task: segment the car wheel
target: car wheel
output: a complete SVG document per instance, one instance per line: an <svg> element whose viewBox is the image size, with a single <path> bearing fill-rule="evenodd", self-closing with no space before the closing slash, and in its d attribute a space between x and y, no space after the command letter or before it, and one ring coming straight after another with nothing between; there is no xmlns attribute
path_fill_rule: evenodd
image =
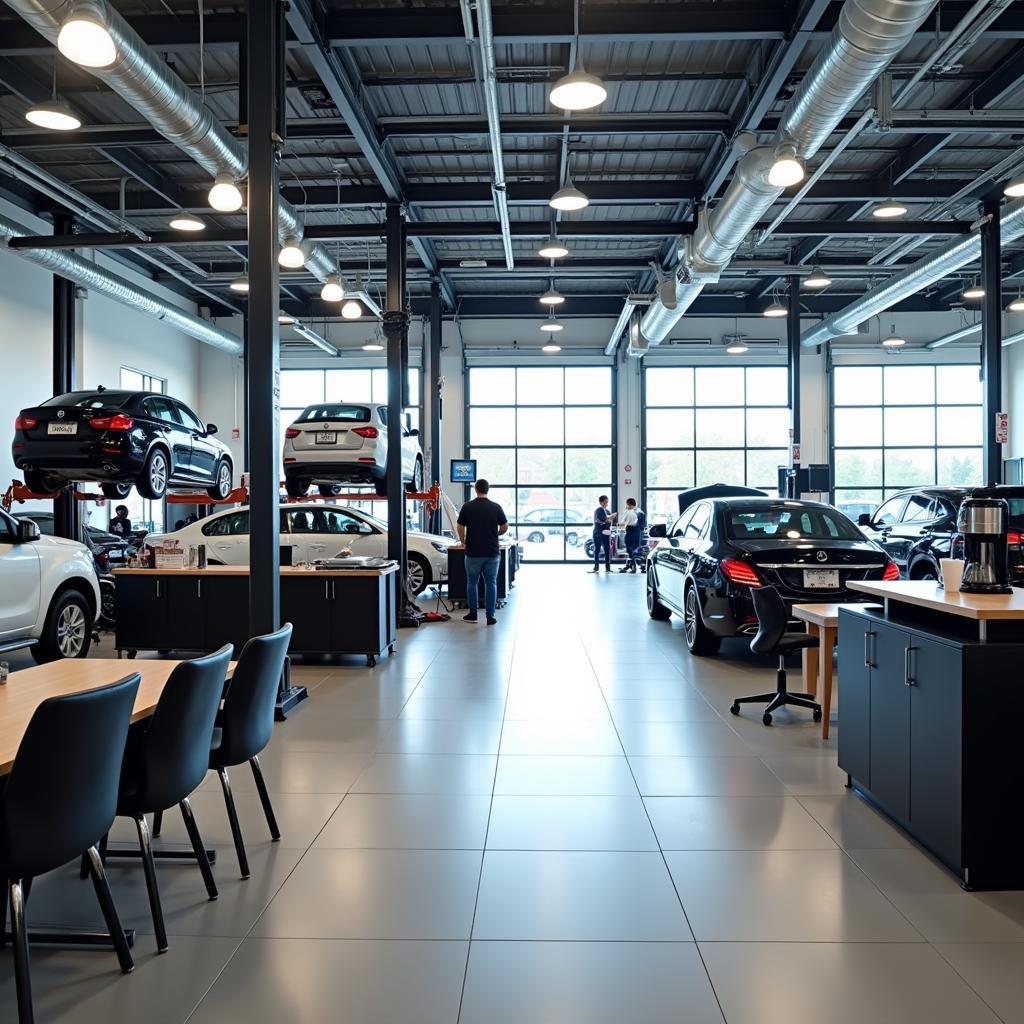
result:
<svg viewBox="0 0 1024 1024"><path fill-rule="evenodd" d="M668 621L671 616L671 611L660 602L654 573L649 571L647 575L647 605L649 616L656 621Z"/></svg>
<svg viewBox="0 0 1024 1024"><path fill-rule="evenodd" d="M23 474L25 486L34 494L49 494L55 492L61 487L63 482L37 470L26 469Z"/></svg>
<svg viewBox="0 0 1024 1024"><path fill-rule="evenodd" d="M291 498L301 498L306 496L309 488L309 482L305 480L301 480L291 477L286 477L285 484L286 494Z"/></svg>
<svg viewBox="0 0 1024 1024"><path fill-rule="evenodd" d="M131 491L132 487L131 483L119 482L106 482L101 484L101 490L104 496L109 499L120 500L127 498Z"/></svg>
<svg viewBox="0 0 1024 1024"><path fill-rule="evenodd" d="M319 484L318 487L319 494L324 497L336 497L342 493L342 484Z"/></svg>
<svg viewBox="0 0 1024 1024"><path fill-rule="evenodd" d="M699 656L717 654L721 645L721 638L708 630L702 619L696 587L691 584L687 587L684 603L684 632L689 653Z"/></svg>
<svg viewBox="0 0 1024 1024"><path fill-rule="evenodd" d="M412 480L408 484L408 489L410 493L423 493L423 485L424 471L423 462L418 456L415 461Z"/></svg>
<svg viewBox="0 0 1024 1024"><path fill-rule="evenodd" d="M144 499L161 500L166 494L168 479L168 458L166 452L160 448L153 448L147 457L142 474L135 485L139 493Z"/></svg>
<svg viewBox="0 0 1024 1024"><path fill-rule="evenodd" d="M207 491L209 497L216 501L225 501L232 491L232 466L227 460L220 460L217 466L215 478L216 482L214 486Z"/></svg>
<svg viewBox="0 0 1024 1024"><path fill-rule="evenodd" d="M537 544L543 542L545 538L543 533L538 531L533 531L527 535L526 542Z"/></svg>
<svg viewBox="0 0 1024 1024"><path fill-rule="evenodd" d="M914 580L924 580L937 581L939 577L937 568L931 562L920 562L912 570L909 577Z"/></svg>
<svg viewBox="0 0 1024 1024"><path fill-rule="evenodd" d="M66 590L57 596L48 611L41 638L30 650L35 661L42 664L64 658L83 658L87 656L92 638L91 614L87 600L78 590Z"/></svg>
<svg viewBox="0 0 1024 1024"><path fill-rule="evenodd" d="M412 552L407 559L407 582L409 590L416 596L422 593L431 581L431 573L429 564L423 557Z"/></svg>

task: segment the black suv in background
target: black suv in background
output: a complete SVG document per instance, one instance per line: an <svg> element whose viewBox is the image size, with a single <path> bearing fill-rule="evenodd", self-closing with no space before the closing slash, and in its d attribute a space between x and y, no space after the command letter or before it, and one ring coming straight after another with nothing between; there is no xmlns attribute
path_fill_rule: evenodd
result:
<svg viewBox="0 0 1024 1024"><path fill-rule="evenodd" d="M977 491L1005 499L1009 504L1008 557L1011 584L1024 585L1024 552L1021 544L1024 533L1024 487L1005 485L988 488L950 487L924 487L901 491L878 507L873 514L860 516L859 525L866 535L878 543L898 566L902 577L912 579L939 579L939 559L962 556L962 550L957 543L957 518L961 502Z"/></svg>

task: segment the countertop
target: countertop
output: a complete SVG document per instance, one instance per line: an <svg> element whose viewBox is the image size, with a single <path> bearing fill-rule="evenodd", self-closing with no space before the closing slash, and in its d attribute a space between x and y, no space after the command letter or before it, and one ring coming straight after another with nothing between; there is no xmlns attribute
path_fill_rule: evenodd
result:
<svg viewBox="0 0 1024 1024"><path fill-rule="evenodd" d="M974 620L1024 620L1024 591L1016 590L1010 595L994 595L963 593L947 593L934 581L901 580L897 581L849 581L848 587L879 598L888 599Z"/></svg>
<svg viewBox="0 0 1024 1024"><path fill-rule="evenodd" d="M249 566L209 566L205 569L191 568L163 568L159 569L137 568L121 568L113 570L114 576L131 575L218 576L249 576ZM381 568L339 569L321 570L284 566L280 568L281 577L381 577L398 571L397 564Z"/></svg>

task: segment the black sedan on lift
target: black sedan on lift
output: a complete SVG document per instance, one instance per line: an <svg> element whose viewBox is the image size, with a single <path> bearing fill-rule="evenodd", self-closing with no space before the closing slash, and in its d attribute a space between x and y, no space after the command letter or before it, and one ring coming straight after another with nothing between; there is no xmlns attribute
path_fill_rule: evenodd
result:
<svg viewBox="0 0 1024 1024"><path fill-rule="evenodd" d="M647 590L648 611L653 619L667 620L673 611L682 616L687 647L695 655L717 654L723 637L750 636L758 629L750 590L767 585L776 587L788 605L795 603L856 601L862 596L847 587L852 580L899 579L898 568L875 542L868 540L842 512L819 502L743 496L699 501L687 508L670 528L654 525L649 534L659 540L648 559Z"/></svg>

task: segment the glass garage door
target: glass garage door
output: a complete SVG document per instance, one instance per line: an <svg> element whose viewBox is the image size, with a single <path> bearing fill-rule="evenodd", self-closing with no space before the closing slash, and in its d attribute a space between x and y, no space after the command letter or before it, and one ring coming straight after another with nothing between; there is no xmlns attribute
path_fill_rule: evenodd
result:
<svg viewBox="0 0 1024 1024"><path fill-rule="evenodd" d="M614 462L613 383L611 367L486 367L469 369L467 448L478 464L478 475L491 482L491 497L503 506L513 529L530 560L569 561L586 559L585 544L591 533L592 514L600 494L613 495Z"/></svg>

